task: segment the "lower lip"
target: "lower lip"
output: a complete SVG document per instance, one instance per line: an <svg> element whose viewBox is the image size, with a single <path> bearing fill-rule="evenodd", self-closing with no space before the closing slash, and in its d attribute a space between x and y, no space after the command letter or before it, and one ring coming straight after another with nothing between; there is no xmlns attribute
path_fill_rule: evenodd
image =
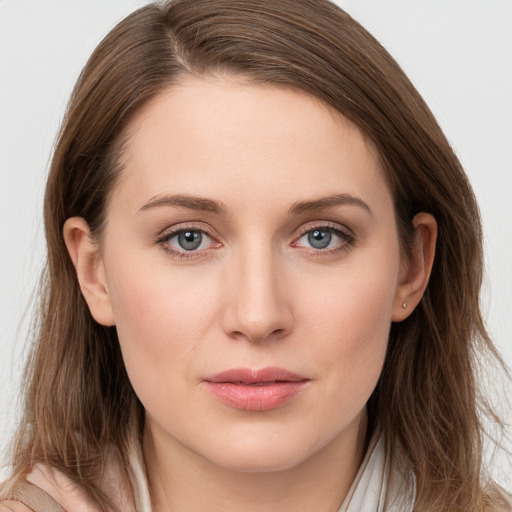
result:
<svg viewBox="0 0 512 512"><path fill-rule="evenodd" d="M307 381L294 381L278 382L267 384L262 384L246 385L227 382L214 383L206 381L205 383L210 392L223 402L235 408L251 411L262 411L274 409L287 403L303 389Z"/></svg>

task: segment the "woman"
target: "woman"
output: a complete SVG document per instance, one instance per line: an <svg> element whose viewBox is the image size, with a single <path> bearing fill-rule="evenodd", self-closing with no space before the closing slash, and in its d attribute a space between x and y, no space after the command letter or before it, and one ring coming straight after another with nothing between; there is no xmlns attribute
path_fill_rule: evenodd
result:
<svg viewBox="0 0 512 512"><path fill-rule="evenodd" d="M483 327L478 304L482 267L481 228L474 196L457 159L424 102L385 50L358 24L332 4L322 1L178 1L144 7L121 22L96 49L75 88L54 154L44 203L48 256L39 338L29 365L25 415L14 448L14 475L3 487L3 508L14 510L326 510L510 510L507 496L485 479L482 469L482 427L478 413L474 355L483 352L499 359Z"/></svg>

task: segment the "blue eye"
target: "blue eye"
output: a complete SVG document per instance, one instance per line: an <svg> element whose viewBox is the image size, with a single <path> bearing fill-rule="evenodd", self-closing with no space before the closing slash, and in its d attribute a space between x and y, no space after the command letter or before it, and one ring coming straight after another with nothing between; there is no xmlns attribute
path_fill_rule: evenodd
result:
<svg viewBox="0 0 512 512"><path fill-rule="evenodd" d="M166 234L157 241L165 250L169 254L182 258L199 255L210 248L219 245L208 233L201 229L182 228Z"/></svg>
<svg viewBox="0 0 512 512"><path fill-rule="evenodd" d="M337 227L327 226L318 226L303 232L302 236L292 245L299 247L304 247L314 249L320 251L324 250L329 251L334 251L345 248L354 242L354 237L350 234Z"/></svg>
<svg viewBox="0 0 512 512"><path fill-rule="evenodd" d="M181 231L172 237L171 240L175 238L179 246L183 249L187 251L191 251L195 250L199 248L202 242L203 238L203 234L198 231L186 230L188 231Z"/></svg>
<svg viewBox="0 0 512 512"><path fill-rule="evenodd" d="M307 236L308 242L313 248L320 249L324 249L328 247L331 242L332 238L332 234L328 231L316 229L308 232Z"/></svg>

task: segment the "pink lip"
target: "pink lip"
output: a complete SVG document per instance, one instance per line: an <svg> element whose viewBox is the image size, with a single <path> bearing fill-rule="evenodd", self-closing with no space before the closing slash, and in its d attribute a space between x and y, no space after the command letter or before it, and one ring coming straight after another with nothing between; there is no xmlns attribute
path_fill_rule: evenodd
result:
<svg viewBox="0 0 512 512"><path fill-rule="evenodd" d="M226 404L236 408L253 411L262 411L276 408L286 403L299 393L309 380L309 379L277 367L268 367L263 369L256 370L243 368L228 370L206 378L204 382L210 392Z"/></svg>

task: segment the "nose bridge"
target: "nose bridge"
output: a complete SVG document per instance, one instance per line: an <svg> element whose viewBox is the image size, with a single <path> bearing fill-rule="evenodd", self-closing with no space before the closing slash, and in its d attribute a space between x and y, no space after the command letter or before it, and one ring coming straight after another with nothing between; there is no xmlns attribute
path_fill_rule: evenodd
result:
<svg viewBox="0 0 512 512"><path fill-rule="evenodd" d="M231 335L242 336L252 341L258 341L270 337L281 337L290 331L292 324L290 305L284 287L283 277L279 257L273 249L270 241L252 240L245 244L240 244L230 268L230 302L226 316L225 330Z"/></svg>

